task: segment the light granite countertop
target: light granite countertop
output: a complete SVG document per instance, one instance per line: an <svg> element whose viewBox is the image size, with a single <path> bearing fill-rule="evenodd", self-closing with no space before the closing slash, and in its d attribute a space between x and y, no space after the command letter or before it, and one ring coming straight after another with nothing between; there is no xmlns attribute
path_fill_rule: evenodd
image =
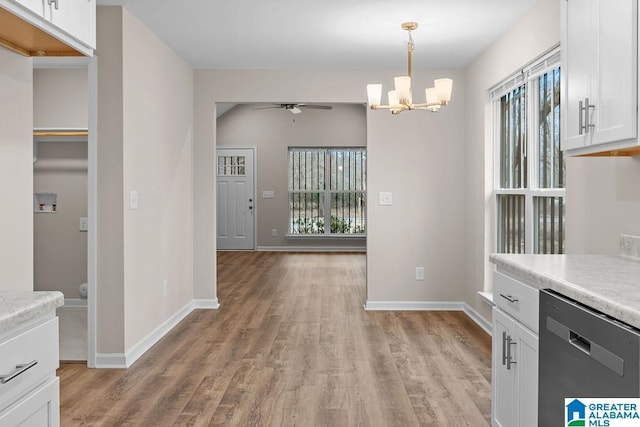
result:
<svg viewBox="0 0 640 427"><path fill-rule="evenodd" d="M599 255L540 255L518 254L491 254L490 261L496 264L498 270L507 273L513 273L521 278L526 283L539 289L549 288L588 306L640 329L640 262L629 258Z"/></svg>
<svg viewBox="0 0 640 427"><path fill-rule="evenodd" d="M57 308L64 304L64 295L60 292L49 292L39 291L35 292L23 291L0 291L0 334L5 332L39 316Z"/></svg>

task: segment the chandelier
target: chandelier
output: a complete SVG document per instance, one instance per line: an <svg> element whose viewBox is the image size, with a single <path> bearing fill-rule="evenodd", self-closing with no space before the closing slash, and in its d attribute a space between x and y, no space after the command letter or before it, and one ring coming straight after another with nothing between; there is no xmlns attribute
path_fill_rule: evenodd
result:
<svg viewBox="0 0 640 427"><path fill-rule="evenodd" d="M407 52L408 62L408 76L394 77L395 89L388 92L388 105L380 105L381 100L382 84L371 84L367 85L368 102L371 109L389 109L392 114L398 114L403 111L408 110L425 110L433 112L437 112L441 107L446 105L450 102L453 80L448 78L438 79L434 80L434 87L425 89L426 102L413 104L412 95L412 55L415 44L414 43L411 31L418 27L418 23L414 22L405 22L400 26L408 32Z"/></svg>

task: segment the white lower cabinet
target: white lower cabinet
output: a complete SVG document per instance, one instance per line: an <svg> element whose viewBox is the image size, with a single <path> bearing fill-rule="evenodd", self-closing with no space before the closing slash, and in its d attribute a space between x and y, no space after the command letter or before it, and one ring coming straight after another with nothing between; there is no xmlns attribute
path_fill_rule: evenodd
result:
<svg viewBox="0 0 640 427"><path fill-rule="evenodd" d="M56 427L60 425L59 402L59 380L56 376L56 370L59 365L58 320L53 311L41 318L0 335L0 426L47 427Z"/></svg>
<svg viewBox="0 0 640 427"><path fill-rule="evenodd" d="M493 310L492 376L492 425L502 427L518 427L537 426L538 398L538 335L519 321L501 309L502 302L498 299ZM532 288L513 280L515 286L512 293L502 295L509 298L504 304L526 306L530 301L531 297L528 293ZM537 289L535 299L537 304Z"/></svg>

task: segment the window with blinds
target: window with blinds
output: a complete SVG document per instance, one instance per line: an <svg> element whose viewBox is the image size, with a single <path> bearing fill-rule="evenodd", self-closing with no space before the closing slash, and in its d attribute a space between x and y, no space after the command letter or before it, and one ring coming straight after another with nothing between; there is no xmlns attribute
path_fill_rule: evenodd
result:
<svg viewBox="0 0 640 427"><path fill-rule="evenodd" d="M557 254L564 253L565 227L565 163L560 146L560 83L559 50L555 50L495 88L492 92L495 130L496 158L495 196L496 204L496 251L504 253L544 253Z"/></svg>
<svg viewBox="0 0 640 427"><path fill-rule="evenodd" d="M302 148L290 147L289 152L289 206L289 235L364 235L366 231L365 206L366 164L366 148Z"/></svg>

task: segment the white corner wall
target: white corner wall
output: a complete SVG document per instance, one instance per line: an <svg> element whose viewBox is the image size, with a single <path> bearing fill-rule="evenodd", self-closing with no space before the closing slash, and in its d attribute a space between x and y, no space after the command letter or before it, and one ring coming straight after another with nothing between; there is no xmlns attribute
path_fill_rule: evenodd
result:
<svg viewBox="0 0 640 427"><path fill-rule="evenodd" d="M98 184L97 349L99 366L116 366L129 365L168 330L191 307L193 296L192 158L193 70L136 18L122 7L99 7L97 11L98 111ZM129 190L137 190L139 195L138 209L129 209ZM162 285L167 280L167 296Z"/></svg>
<svg viewBox="0 0 640 427"><path fill-rule="evenodd" d="M0 214L0 234L2 241L0 248L0 290L20 290L29 291L33 290L33 123L33 86L32 59L24 57L0 47L0 133L0 200L2 200L2 210Z"/></svg>
<svg viewBox="0 0 640 427"><path fill-rule="evenodd" d="M536 4L488 49L466 68L466 139L467 161L465 167L467 172L466 181L466 223L467 227L465 260L466 274L464 300L486 319L491 319L490 309L476 293L483 290L487 284L490 288L492 265L488 261L488 256L494 249L493 208L493 142L491 138L489 89L546 51L560 43L560 5L562 0L538 0Z"/></svg>
<svg viewBox="0 0 640 427"><path fill-rule="evenodd" d="M122 43L122 7L99 7L96 14L98 78L98 122L97 155L98 160L97 175L97 260L96 297L97 301L96 316L96 348L98 354L113 354L124 353L124 236L123 213L124 206L123 195L123 119L122 104L123 100Z"/></svg>

